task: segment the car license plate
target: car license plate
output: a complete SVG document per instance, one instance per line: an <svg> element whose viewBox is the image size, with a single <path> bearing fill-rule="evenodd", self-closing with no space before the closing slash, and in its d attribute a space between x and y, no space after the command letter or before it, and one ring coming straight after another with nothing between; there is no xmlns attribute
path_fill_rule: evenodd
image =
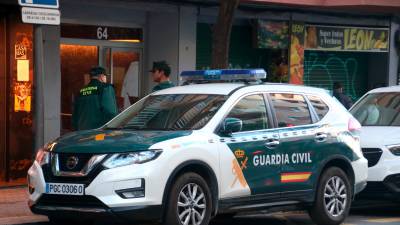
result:
<svg viewBox="0 0 400 225"><path fill-rule="evenodd" d="M49 194L71 195L84 195L84 184L80 184L62 183L46 183L46 193Z"/></svg>

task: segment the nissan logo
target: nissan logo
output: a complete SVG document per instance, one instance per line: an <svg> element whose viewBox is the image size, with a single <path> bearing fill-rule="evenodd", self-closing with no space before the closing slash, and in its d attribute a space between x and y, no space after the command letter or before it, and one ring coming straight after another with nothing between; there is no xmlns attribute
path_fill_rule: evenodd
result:
<svg viewBox="0 0 400 225"><path fill-rule="evenodd" d="M70 158L69 156L66 162L66 165L68 169L74 169L77 165L79 161L78 157L74 156L70 156Z"/></svg>

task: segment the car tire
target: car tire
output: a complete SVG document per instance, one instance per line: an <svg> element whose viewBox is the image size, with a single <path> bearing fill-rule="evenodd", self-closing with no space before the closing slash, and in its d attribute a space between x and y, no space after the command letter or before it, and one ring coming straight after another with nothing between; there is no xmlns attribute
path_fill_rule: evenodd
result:
<svg viewBox="0 0 400 225"><path fill-rule="evenodd" d="M337 167L330 167L324 171L319 181L315 201L313 205L309 210L309 213L314 222L319 225L337 225L342 223L347 216L349 212L352 198L352 191L348 176L346 174L343 170Z"/></svg>
<svg viewBox="0 0 400 225"><path fill-rule="evenodd" d="M184 225L188 219L189 224L193 224L208 225L211 217L212 203L211 191L206 182L201 176L195 173L189 172L180 176L174 183L170 190L169 195L164 223L166 225ZM196 219L196 223L192 222Z"/></svg>

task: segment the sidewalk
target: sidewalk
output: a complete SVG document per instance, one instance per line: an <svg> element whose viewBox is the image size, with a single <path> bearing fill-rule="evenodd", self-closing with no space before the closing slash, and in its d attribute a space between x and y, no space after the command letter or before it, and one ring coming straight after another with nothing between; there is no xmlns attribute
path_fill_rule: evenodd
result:
<svg viewBox="0 0 400 225"><path fill-rule="evenodd" d="M47 217L35 215L31 212L27 204L28 195L26 187L18 187L16 188L10 188L0 189L0 225L7 224L15 224L23 222L29 223L34 222L47 221Z"/></svg>

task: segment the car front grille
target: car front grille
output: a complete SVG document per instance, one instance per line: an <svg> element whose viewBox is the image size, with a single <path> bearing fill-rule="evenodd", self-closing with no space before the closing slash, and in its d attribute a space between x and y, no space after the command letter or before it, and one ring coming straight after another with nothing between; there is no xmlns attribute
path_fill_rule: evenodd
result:
<svg viewBox="0 0 400 225"><path fill-rule="evenodd" d="M61 171L70 172L77 172L81 171L88 162L93 155L94 154L83 154L65 153L55 153L58 154L59 162L59 167ZM72 167L68 164L71 159L75 159L76 160L76 164Z"/></svg>
<svg viewBox="0 0 400 225"><path fill-rule="evenodd" d="M380 148L362 148L362 151L364 156L368 161L368 167L372 167L376 165L381 157L383 152Z"/></svg>
<svg viewBox="0 0 400 225"><path fill-rule="evenodd" d="M85 184L86 187L93 181L98 174L105 169L100 162L93 166L87 175L83 176L60 176L54 173L54 168L57 162L51 159L51 162L42 166L44 177L46 182L59 183L72 183ZM90 159L94 154L86 154L80 153L76 154L64 153L53 153L58 155L58 166L60 169L60 171L67 172L78 172L82 170L86 165ZM70 156L73 156L77 158L78 162L75 168L69 169L66 164Z"/></svg>
<svg viewBox="0 0 400 225"><path fill-rule="evenodd" d="M98 199L96 197L87 195L83 196L60 195L57 195L43 194L40 198L37 204L38 205L43 206L76 207L82 207L105 208L106 206Z"/></svg>

